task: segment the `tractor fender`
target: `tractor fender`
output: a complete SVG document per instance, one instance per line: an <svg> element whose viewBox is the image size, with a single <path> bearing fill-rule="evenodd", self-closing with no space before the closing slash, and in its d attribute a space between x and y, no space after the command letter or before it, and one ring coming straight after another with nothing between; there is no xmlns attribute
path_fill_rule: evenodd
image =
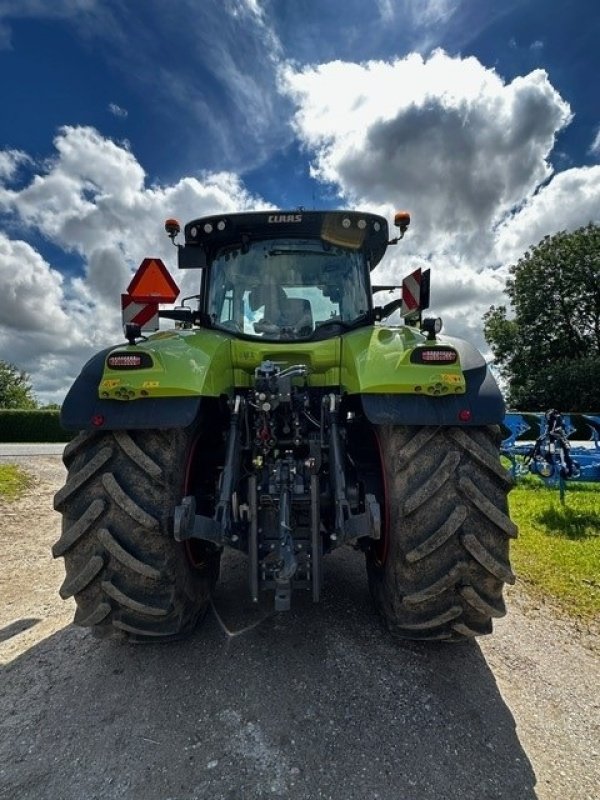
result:
<svg viewBox="0 0 600 800"><path fill-rule="evenodd" d="M466 347L462 353L458 344L460 340L455 340L445 337L446 341L459 349L467 389L464 394L439 397L434 397L412 394L361 394L361 402L365 415L372 424L381 425L417 425L450 426L455 425L476 426L502 424L505 413L505 404L495 379L485 361L475 348L465 343ZM465 369L465 360L467 365L474 365ZM480 359L480 365L476 366Z"/></svg>
<svg viewBox="0 0 600 800"><path fill-rule="evenodd" d="M439 334L431 344L448 346L458 351L459 363L443 367L443 373L449 389L460 387L461 391L452 391L447 394L427 394L426 382L438 378L430 368L411 363L410 356L415 347L427 346L428 340L423 332L411 327L381 327L360 329L345 336L342 355L342 385L349 396L359 397L366 417L372 424L449 426L458 424L473 426L501 424L505 411L503 398L495 380L482 354L466 340Z"/></svg>
<svg viewBox="0 0 600 800"><path fill-rule="evenodd" d="M464 371L468 371L487 366L487 363L481 353L471 344L463 339L442 335L438 335L435 340L440 344L449 345L458 351L461 367Z"/></svg>
<svg viewBox="0 0 600 800"><path fill-rule="evenodd" d="M198 415L203 397L148 398L126 402L108 399L100 399L98 395L98 387L102 378L106 357L115 347L113 346L99 352L92 357L85 365L69 391L61 408L60 421L63 428L70 431L92 430L155 429L164 429L178 427L186 427L192 424Z"/></svg>

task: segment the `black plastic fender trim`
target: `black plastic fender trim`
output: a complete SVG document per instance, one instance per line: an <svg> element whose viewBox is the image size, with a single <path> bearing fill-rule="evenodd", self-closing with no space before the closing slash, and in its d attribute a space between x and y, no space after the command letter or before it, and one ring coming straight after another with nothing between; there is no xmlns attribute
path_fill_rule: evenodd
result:
<svg viewBox="0 0 600 800"><path fill-rule="evenodd" d="M477 349L470 343L464 340L457 338L443 335L439 335L434 342L437 344L451 346L458 352L460 360L460 366L464 372L470 372L487 366L485 359Z"/></svg>
<svg viewBox="0 0 600 800"><path fill-rule="evenodd" d="M162 398L147 398L127 401L103 400L98 397L98 386L102 377L106 355L116 348L113 346L98 353L86 363L67 395L61 409L60 420L62 428L69 431L92 430L152 429L165 429L177 427L186 427L192 424L197 417L202 397Z"/></svg>
<svg viewBox="0 0 600 800"><path fill-rule="evenodd" d="M361 394L361 401L364 412L370 423L378 425L422 425L451 426L455 425L474 426L502 424L505 414L505 404L496 382L487 365L465 372L467 390L465 394L435 397L411 394ZM470 412L470 419L465 419L466 414L458 415L466 411Z"/></svg>

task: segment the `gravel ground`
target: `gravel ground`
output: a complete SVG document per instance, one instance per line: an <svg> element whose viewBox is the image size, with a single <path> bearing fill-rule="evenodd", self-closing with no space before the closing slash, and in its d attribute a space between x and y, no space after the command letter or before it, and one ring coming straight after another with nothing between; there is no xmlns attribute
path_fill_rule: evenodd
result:
<svg viewBox="0 0 600 800"><path fill-rule="evenodd" d="M212 610L193 636L184 643L131 646L102 642L69 624L75 607L57 596L64 575L62 561L53 562L49 548L59 535L60 517L52 511L52 495L65 479L59 456L13 457L37 476L31 491L18 503L0 505L0 661L4 665L0 688L0 799L5 800L196 800L260 800L264 798L364 800L492 800L596 800L600 795L600 637L530 600L519 584L508 594L509 615L497 623L494 635L465 646L395 646L388 638L370 604L362 559L350 549L326 558L324 600L315 607L306 596L294 596L292 612L275 616L266 601L256 609L234 599L245 595L244 562L228 556Z"/></svg>

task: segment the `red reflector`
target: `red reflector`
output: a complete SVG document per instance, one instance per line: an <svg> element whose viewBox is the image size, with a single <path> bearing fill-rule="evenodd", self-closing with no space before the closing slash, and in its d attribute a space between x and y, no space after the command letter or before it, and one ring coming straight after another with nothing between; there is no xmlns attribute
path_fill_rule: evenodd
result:
<svg viewBox="0 0 600 800"><path fill-rule="evenodd" d="M472 413L469 409L463 409L459 411L458 417L461 422L469 422L472 418Z"/></svg>
<svg viewBox="0 0 600 800"><path fill-rule="evenodd" d="M99 414L98 415L94 415L91 420L92 424L96 427L98 427L102 426L105 422L105 418L103 415Z"/></svg>
<svg viewBox="0 0 600 800"><path fill-rule="evenodd" d="M137 367L141 366L142 360L140 355L136 354L127 355L124 354L120 355L110 355L107 360L107 365L112 368L119 367Z"/></svg>
<svg viewBox="0 0 600 800"><path fill-rule="evenodd" d="M457 355L454 351L433 349L431 350L421 350L420 353L421 360L424 362L437 362L452 363L457 360Z"/></svg>

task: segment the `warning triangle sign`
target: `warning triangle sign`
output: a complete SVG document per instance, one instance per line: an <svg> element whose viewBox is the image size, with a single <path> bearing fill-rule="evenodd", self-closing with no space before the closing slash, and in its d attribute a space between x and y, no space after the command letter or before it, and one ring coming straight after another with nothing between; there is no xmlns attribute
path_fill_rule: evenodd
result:
<svg viewBox="0 0 600 800"><path fill-rule="evenodd" d="M171 303L175 301L180 291L161 259L155 258L146 258L142 262L132 279L127 289L127 293L137 302Z"/></svg>

